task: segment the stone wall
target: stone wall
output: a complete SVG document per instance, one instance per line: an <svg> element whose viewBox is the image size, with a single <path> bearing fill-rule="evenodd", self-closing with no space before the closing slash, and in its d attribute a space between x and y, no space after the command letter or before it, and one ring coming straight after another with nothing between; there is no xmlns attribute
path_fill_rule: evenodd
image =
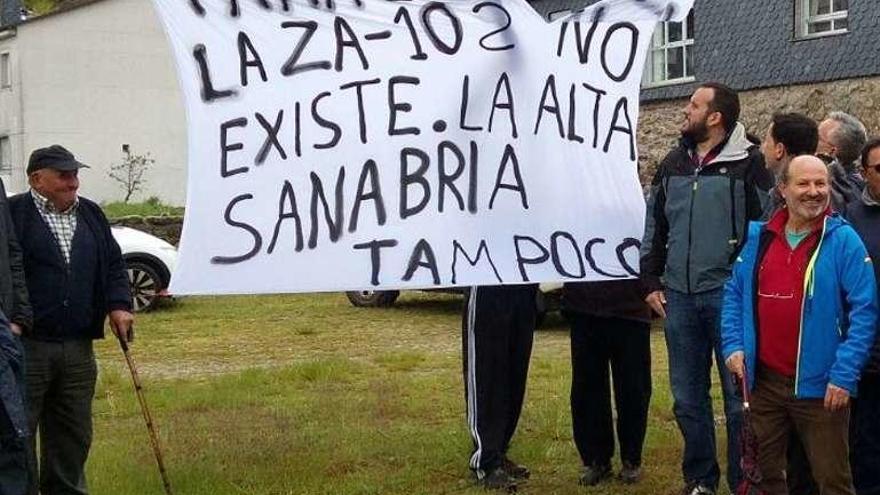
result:
<svg viewBox="0 0 880 495"><path fill-rule="evenodd" d="M801 112L819 121L831 111L841 110L857 117L867 126L869 135L880 135L880 77L875 77L823 83L770 88L740 92L742 109L741 120L750 132L762 138L773 114L779 112ZM639 135L639 157L642 168L641 177L643 185L649 183L659 162L671 147L675 145L679 136L678 129L682 121L682 109L688 100L680 99L660 102L643 103L641 107Z"/></svg>

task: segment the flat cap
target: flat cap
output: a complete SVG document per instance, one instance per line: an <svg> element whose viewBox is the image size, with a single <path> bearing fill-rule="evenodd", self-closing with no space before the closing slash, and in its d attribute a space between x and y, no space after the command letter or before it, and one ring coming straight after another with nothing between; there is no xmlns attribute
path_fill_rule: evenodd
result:
<svg viewBox="0 0 880 495"><path fill-rule="evenodd" d="M47 147L38 149L32 152L29 158L28 166L26 171L28 175L38 170L45 168L51 168L62 171L68 171L77 170L81 168L90 168L76 159L72 153L62 146L57 144Z"/></svg>

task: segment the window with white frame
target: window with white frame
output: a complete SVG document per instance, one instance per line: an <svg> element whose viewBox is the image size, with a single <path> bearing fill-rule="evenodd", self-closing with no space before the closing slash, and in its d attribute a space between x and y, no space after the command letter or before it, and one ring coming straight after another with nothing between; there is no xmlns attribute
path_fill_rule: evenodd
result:
<svg viewBox="0 0 880 495"><path fill-rule="evenodd" d="M681 22L667 22L659 24L654 32L647 58L646 66L643 79L646 85L652 85L667 84L692 81L694 77L694 13L692 9L686 19Z"/></svg>
<svg viewBox="0 0 880 495"><path fill-rule="evenodd" d="M7 51L7 53L0 53L0 88L7 88L11 87L12 83L11 64L10 59L10 55Z"/></svg>
<svg viewBox="0 0 880 495"><path fill-rule="evenodd" d="M848 8L849 0L797 0L796 17L797 37L805 37L820 36L848 32Z"/></svg>
<svg viewBox="0 0 880 495"><path fill-rule="evenodd" d="M11 154L12 156L10 139L6 136L0 136L0 174L8 174L12 171Z"/></svg>

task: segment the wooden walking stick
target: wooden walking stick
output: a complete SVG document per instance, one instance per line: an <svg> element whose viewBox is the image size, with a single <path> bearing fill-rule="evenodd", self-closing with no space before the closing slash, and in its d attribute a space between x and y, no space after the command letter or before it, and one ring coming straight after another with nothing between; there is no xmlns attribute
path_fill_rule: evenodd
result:
<svg viewBox="0 0 880 495"><path fill-rule="evenodd" d="M172 495L172 491L163 460L158 437L146 402L143 390L135 364L130 354L128 344L125 339L117 334L117 339L120 345L132 377L134 387L149 434L150 442L155 456L166 495Z"/></svg>

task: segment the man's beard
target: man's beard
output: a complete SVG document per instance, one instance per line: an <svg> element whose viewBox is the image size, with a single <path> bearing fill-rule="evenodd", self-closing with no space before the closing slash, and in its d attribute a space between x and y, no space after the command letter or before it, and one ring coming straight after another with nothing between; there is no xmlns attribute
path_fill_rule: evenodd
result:
<svg viewBox="0 0 880 495"><path fill-rule="evenodd" d="M709 131L705 121L702 121L692 125L688 129L681 131L682 137L683 137L692 141L695 143L701 143L707 140L709 136Z"/></svg>

